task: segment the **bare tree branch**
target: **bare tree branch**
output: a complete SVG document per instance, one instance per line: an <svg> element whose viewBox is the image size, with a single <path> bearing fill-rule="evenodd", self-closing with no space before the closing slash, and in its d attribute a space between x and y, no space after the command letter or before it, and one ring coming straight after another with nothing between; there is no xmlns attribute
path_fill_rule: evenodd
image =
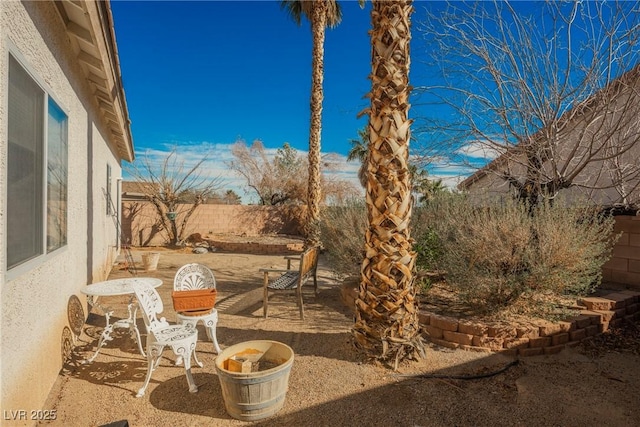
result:
<svg viewBox="0 0 640 427"><path fill-rule="evenodd" d="M467 167L479 167L459 154L466 145L477 144L500 155L500 161L483 171L486 186L498 185L500 181L507 183L519 198L533 204L556 197L561 190L570 189L590 196L597 202L630 204L640 201L637 182L640 167L633 149L640 136L640 125L637 119L640 108L640 50L637 45L640 32L640 2L539 2L533 10L515 2L494 1L490 2L458 2L441 5L427 4L427 13L419 28L429 49L431 62L439 71L434 85L418 88L423 102L439 106L432 117L423 118L420 133L437 136L421 147L424 155L435 154Z"/></svg>
<svg viewBox="0 0 640 427"><path fill-rule="evenodd" d="M139 163L134 163L127 171L139 184L141 190L148 200L154 205L158 218L158 228L167 232L170 245L176 245L184 240L189 220L197 208L222 187L222 181L220 177L211 177L204 175L204 164L209 158L209 153L205 153L196 163L188 167L178 153L176 146L162 160L158 165L148 153Z"/></svg>

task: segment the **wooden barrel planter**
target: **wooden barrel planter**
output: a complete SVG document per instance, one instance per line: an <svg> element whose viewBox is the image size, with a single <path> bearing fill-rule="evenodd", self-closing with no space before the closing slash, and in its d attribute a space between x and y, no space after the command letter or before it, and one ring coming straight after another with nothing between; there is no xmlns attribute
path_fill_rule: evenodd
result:
<svg viewBox="0 0 640 427"><path fill-rule="evenodd" d="M215 362L217 372L221 387L226 410L231 417L245 421L253 421L267 418L278 412L283 406L288 386L288 380L294 357L294 352L290 347L280 342L265 340L257 340L243 342L229 347L219 354Z"/></svg>

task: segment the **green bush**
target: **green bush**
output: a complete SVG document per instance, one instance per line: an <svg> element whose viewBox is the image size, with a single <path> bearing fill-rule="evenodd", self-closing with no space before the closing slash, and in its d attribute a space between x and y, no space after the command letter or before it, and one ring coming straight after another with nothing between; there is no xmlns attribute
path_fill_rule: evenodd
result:
<svg viewBox="0 0 640 427"><path fill-rule="evenodd" d="M427 270L425 271L435 270L443 254L443 250L439 235L433 227L428 227L416 241L414 248L417 254L417 258L416 263L419 270Z"/></svg>

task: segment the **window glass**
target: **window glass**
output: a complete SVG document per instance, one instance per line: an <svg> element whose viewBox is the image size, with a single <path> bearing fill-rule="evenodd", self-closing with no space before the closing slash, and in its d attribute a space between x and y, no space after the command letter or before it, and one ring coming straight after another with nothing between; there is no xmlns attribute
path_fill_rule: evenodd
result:
<svg viewBox="0 0 640 427"><path fill-rule="evenodd" d="M39 256L57 249L67 244L68 141L67 130L67 117L63 111L19 63L13 56L9 55L8 118L7 203L7 269L11 269Z"/></svg>
<svg viewBox="0 0 640 427"><path fill-rule="evenodd" d="M10 56L9 67L8 110L8 118L7 215L7 268L11 268L43 253L43 138L44 92L33 80L14 58Z"/></svg>

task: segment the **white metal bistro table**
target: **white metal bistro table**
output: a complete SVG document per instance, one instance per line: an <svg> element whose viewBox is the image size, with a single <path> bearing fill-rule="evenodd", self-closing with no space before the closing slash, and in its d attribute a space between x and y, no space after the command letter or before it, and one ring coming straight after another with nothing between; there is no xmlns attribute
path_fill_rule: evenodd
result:
<svg viewBox="0 0 640 427"><path fill-rule="evenodd" d="M106 324L100 336L95 353L89 358L83 361L83 363L91 363L97 356L102 347L109 341L113 339L111 335L115 328L128 328L131 335L137 342L140 353L146 358L146 355L143 349L139 330L136 323L137 306L133 286L134 283L141 283L145 282L156 288L162 285L162 280L156 278L142 277L134 277L130 278L123 278L104 281L91 284L80 291L88 296L88 303L92 306L98 307L104 313L106 320ZM122 295L131 295L128 305L128 318L111 323L111 318L113 311L111 308L102 306L98 301L99 297L121 296Z"/></svg>

